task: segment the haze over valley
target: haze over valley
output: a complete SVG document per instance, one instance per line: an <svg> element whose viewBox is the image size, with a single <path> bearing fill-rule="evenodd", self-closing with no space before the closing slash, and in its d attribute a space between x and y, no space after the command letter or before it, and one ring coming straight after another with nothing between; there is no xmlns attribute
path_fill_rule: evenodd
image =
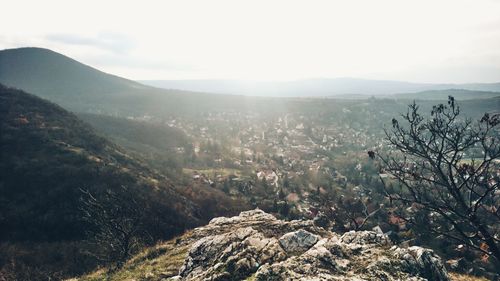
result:
<svg viewBox="0 0 500 281"><path fill-rule="evenodd" d="M374 80L350 78L344 78L322 79L314 79L287 81L267 81L223 80L150 80L138 81L144 84L167 89L178 89L190 91L213 93L236 94L252 96L295 97L324 97L341 96L339 97L354 96L393 96L399 94L413 94L416 96L422 92L446 90L460 90L486 92L494 92L488 95L495 96L500 89L500 83L443 84L417 83L394 81ZM444 98L437 93L435 94L440 98ZM437 98L432 95L428 96L431 98Z"/></svg>
<svg viewBox="0 0 500 281"><path fill-rule="evenodd" d="M195 1L140 4L124 3L119 14L110 3L49 1L46 5L28 1L5 3L12 11L22 11L23 4L32 6L17 30L7 27L13 15L0 18L0 207L0 280L454 280L498 280L500 259L500 58L498 42L500 6L494 1L431 3L402 3L385 0L375 4L368 1L338 2L273 1L265 2L215 1L210 4Z"/></svg>

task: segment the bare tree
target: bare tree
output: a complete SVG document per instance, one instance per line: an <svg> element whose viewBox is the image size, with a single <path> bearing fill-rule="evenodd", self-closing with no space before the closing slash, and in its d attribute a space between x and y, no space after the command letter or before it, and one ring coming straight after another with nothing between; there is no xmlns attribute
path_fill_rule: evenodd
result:
<svg viewBox="0 0 500 281"><path fill-rule="evenodd" d="M352 230L358 231L362 230L368 226L373 227L373 222L375 222L380 210L382 209L383 205L372 201L369 197L363 198L348 192L341 194L336 194L338 193L321 195L318 201L319 203L318 207L320 212L325 215L328 220L334 223L334 230L341 232L346 232Z"/></svg>
<svg viewBox="0 0 500 281"><path fill-rule="evenodd" d="M500 121L500 114L486 114L478 122L459 118L460 110L453 97L449 97L448 103L434 106L429 117L425 117L419 113L419 106L414 103L410 105L407 113L402 115L403 123L396 119L392 119L392 128L385 131L390 150L394 149L393 153L377 153L382 172L388 174L400 184L398 188L386 188L385 191L391 202L410 208L407 210L427 210L430 215L427 224L432 232L495 258L497 263L500 262L500 213L499 166L500 150L498 128Z"/></svg>
<svg viewBox="0 0 500 281"><path fill-rule="evenodd" d="M377 207L375 210L369 211L368 207L365 202L361 199L348 199L344 200L339 200L336 206L336 212L335 219L337 226L343 222L345 230L353 230L357 231L362 230L369 221L380 211L381 207Z"/></svg>
<svg viewBox="0 0 500 281"><path fill-rule="evenodd" d="M97 195L95 195L86 190L82 190L82 210L85 218L92 226L88 232L89 240L93 245L90 253L100 261L109 264L113 264L117 267L121 267L125 261L141 247L148 234L143 223L146 219L146 209L138 200L133 193L124 186L117 190L107 190Z"/></svg>

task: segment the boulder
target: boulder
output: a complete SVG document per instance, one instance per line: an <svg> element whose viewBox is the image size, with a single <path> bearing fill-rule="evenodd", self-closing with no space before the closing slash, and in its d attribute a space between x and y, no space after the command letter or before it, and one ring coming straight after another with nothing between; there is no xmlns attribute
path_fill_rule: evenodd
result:
<svg viewBox="0 0 500 281"><path fill-rule="evenodd" d="M290 254L297 253L303 253L315 244L318 240L318 236L315 235L307 231L300 229L300 230L293 232L288 233L283 235L279 240L281 246L286 252Z"/></svg>
<svg viewBox="0 0 500 281"><path fill-rule="evenodd" d="M401 248L393 247L394 251L394 256L399 259L400 259L403 266L406 271L411 272L417 273L421 276L429 280L444 281L448 281L449 279L447 272L441 260L432 250L420 247L415 246L407 248Z"/></svg>

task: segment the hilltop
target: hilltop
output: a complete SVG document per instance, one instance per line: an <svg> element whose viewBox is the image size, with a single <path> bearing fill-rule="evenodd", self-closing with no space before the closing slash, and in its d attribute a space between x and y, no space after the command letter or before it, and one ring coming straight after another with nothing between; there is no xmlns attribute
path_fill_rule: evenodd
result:
<svg viewBox="0 0 500 281"><path fill-rule="evenodd" d="M282 221L260 210L256 209L231 218L223 217L213 219L208 225L197 228L171 241L150 249L130 260L122 269L107 276L108 280L260 280L420 280L446 281L450 280L441 260L432 250L415 246L406 248L394 245L386 235L373 231L353 231L340 235L317 226L313 221L302 220ZM82 281L104 280L106 275L102 270L78 279Z"/></svg>
<svg viewBox="0 0 500 281"><path fill-rule="evenodd" d="M35 92L43 96L49 96L56 97L62 95L73 97L80 95L88 95L97 98L103 94L114 94L118 92L124 92L133 89L145 89L149 87L140 84L120 77L105 73L68 57L60 54L48 49L32 47L27 48L9 49L0 51L0 82L5 85L14 86L25 90L29 92ZM64 88L64 92L60 91Z"/></svg>

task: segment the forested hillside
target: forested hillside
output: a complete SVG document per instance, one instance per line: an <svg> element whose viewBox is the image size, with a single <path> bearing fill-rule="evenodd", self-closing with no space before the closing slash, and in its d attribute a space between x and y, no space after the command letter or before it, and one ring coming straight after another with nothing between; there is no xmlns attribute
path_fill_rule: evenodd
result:
<svg viewBox="0 0 500 281"><path fill-rule="evenodd" d="M118 208L127 216L140 218L141 234L135 234L147 243L168 238L205 221L210 215L184 196L185 190L174 186L168 178L156 172L118 146L96 134L92 128L72 114L52 103L21 91L0 86L0 153L1 157L0 168L0 239L5 243L0 246L4 252L0 261L2 275L13 271L21 274L23 266L33 269L41 267L31 278L39 278L37 274L45 274L46 267L56 267L50 270L64 275L66 270L75 273L101 262L84 254L85 251L93 251L95 246L86 246L84 242L100 231L103 226L98 221L100 214L89 215L85 208L91 198L106 204L106 208ZM66 261L53 257L54 249L59 249L59 257L68 256ZM38 247L31 247L32 243L37 243ZM12 258L17 262L11 265ZM74 269L80 264L80 270Z"/></svg>

